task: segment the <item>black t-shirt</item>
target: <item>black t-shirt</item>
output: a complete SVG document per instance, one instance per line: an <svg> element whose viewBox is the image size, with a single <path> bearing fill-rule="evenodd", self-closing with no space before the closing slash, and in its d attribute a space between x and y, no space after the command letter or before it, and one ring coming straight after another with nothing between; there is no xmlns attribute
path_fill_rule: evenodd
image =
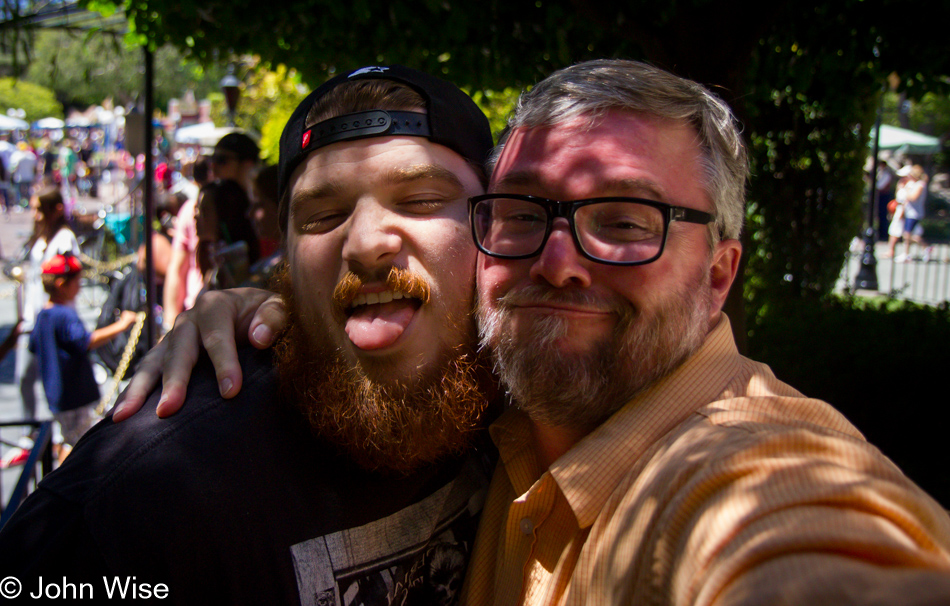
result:
<svg viewBox="0 0 950 606"><path fill-rule="evenodd" d="M85 435L61 468L49 474L0 533L0 573L18 577L26 592L35 592L41 575L46 583L63 579L107 600L107 584L167 589L169 601L176 603L319 604L454 603L454 593L460 588L495 454L486 440L460 457L421 470L408 477L368 472L355 466L323 441L315 438L296 411L279 397L269 353L248 349L241 352L245 386L234 400L220 398L209 362L203 360L193 376L186 405L180 413L164 421L154 415L158 394L154 392L141 412L118 426L106 418Z"/></svg>

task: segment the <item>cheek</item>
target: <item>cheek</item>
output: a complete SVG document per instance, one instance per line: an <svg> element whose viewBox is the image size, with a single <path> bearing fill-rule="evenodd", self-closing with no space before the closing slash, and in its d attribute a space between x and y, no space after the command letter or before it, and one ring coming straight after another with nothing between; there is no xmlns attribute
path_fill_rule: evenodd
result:
<svg viewBox="0 0 950 606"><path fill-rule="evenodd" d="M504 295L520 279L519 262L513 261L502 261L479 253L477 265L477 288L480 305L491 307L492 302Z"/></svg>
<svg viewBox="0 0 950 606"><path fill-rule="evenodd" d="M451 276L452 280L469 289L474 282L476 255L477 251L466 226L461 226L455 221L447 221L437 226L436 230L414 237L409 254L420 258L425 270L434 275ZM456 284L446 284L447 288L454 288Z"/></svg>
<svg viewBox="0 0 950 606"><path fill-rule="evenodd" d="M328 313L333 290L338 280L340 253L338 249L334 256L331 246L312 237L299 238L291 234L288 238L288 262L290 267L293 287L301 311L318 310L321 315Z"/></svg>

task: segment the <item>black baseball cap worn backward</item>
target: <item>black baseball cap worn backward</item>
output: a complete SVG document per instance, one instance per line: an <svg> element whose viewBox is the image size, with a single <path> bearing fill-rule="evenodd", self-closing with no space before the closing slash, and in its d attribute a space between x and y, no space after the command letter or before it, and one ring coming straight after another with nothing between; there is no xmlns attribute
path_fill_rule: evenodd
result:
<svg viewBox="0 0 950 606"><path fill-rule="evenodd" d="M388 136L419 136L449 148L476 165L484 166L493 144L488 120L471 98L452 83L413 69L395 65L365 67L330 79L305 98L291 116L281 135L278 185L279 191L279 218L281 229L286 230L289 208L288 190L290 177L297 166L316 150L339 141ZM426 113L376 109L337 116L313 125L307 125L307 117L312 107L334 88L346 82L371 79L387 80L403 84L415 90L425 101Z"/></svg>

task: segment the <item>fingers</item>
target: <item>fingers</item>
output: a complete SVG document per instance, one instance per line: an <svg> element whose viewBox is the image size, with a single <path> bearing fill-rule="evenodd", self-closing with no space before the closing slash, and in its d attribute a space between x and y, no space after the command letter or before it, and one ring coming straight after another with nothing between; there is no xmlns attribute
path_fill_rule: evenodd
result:
<svg viewBox="0 0 950 606"><path fill-rule="evenodd" d="M248 288L206 292L196 303L195 307L179 316L182 326L190 324L196 328L201 343L207 351L214 367L220 394L226 398L234 397L242 388L242 373L237 353L237 345L246 343L250 322L259 308L271 295L270 291ZM177 392L165 392L171 401L175 401ZM275 311L268 311L266 317L273 318ZM187 376L183 376L183 385L187 385ZM277 320L267 320L272 324L277 325ZM177 390L178 383L170 386ZM273 310L273 303L267 309ZM170 385L166 379L166 389ZM191 354L190 350L184 353Z"/></svg>
<svg viewBox="0 0 950 606"><path fill-rule="evenodd" d="M237 307L240 303L231 296L217 304L214 314L206 314L198 318L197 327L200 332L201 341L213 364L220 394L225 398L233 397L240 391L242 384L242 372L238 359L234 325L242 320L240 311Z"/></svg>
<svg viewBox="0 0 950 606"><path fill-rule="evenodd" d="M113 421L117 423L129 418L141 408L149 394L157 384L162 374L162 363L167 343L163 340L148 352L138 365L136 371L127 387L118 397L116 406L113 411Z"/></svg>
<svg viewBox="0 0 950 606"><path fill-rule="evenodd" d="M244 288L220 291L210 291L200 297L193 308L180 314L176 319L175 327L142 361L113 414L114 421L120 422L138 411L161 376L163 381L162 392L156 411L160 418L176 414L184 404L188 384L202 345L207 351L215 370L219 391L224 398L234 397L242 388L242 373L237 354L236 335L242 342L250 332L254 345L261 348L271 345L275 336L285 326L287 315L281 300L266 290Z"/></svg>
<svg viewBox="0 0 950 606"><path fill-rule="evenodd" d="M260 349L264 349L272 345L276 336L286 327L288 316L286 308L283 301L279 295L272 295L258 307L249 327L249 337L251 344Z"/></svg>
<svg viewBox="0 0 950 606"><path fill-rule="evenodd" d="M166 345L162 363L162 374L163 380L162 393L156 410L158 417L168 417L178 412L184 403L188 383L199 356L201 342L198 325L191 321L192 317L186 312L178 316L174 329L161 342Z"/></svg>

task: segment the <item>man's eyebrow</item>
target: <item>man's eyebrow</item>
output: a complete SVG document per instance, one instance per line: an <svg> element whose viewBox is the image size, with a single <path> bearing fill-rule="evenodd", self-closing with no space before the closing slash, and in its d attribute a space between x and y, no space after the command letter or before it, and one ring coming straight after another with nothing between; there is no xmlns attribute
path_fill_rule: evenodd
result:
<svg viewBox="0 0 950 606"><path fill-rule="evenodd" d="M400 184L424 180L437 180L442 181L460 190L464 189L464 185L456 174L442 166L437 164L419 164L406 167L395 167L389 170L386 179L391 183L396 184Z"/></svg>
<svg viewBox="0 0 950 606"><path fill-rule="evenodd" d="M324 183L313 187L300 190L293 193L290 199L289 208L292 214L295 207L307 201L318 200L325 198L330 198L340 194L342 190L336 183Z"/></svg>
<svg viewBox="0 0 950 606"><path fill-rule="evenodd" d="M505 176L497 180L492 180L490 186L491 192L500 192L509 187L519 187L537 184L539 180L536 174L531 171L513 171L505 174Z"/></svg>
<svg viewBox="0 0 950 606"><path fill-rule="evenodd" d="M626 179L608 180L604 182L602 186L605 191L616 192L661 202L671 202L668 195L662 187L654 181L647 179Z"/></svg>
<svg viewBox="0 0 950 606"><path fill-rule="evenodd" d="M636 178L623 178L619 179L604 179L598 182L597 188L601 193L596 197L623 196L639 197L662 202L669 202L669 198L664 189L652 180ZM545 186L544 181L534 171L512 171L492 184L490 189L494 193L503 193L506 188L540 187L544 192Z"/></svg>

